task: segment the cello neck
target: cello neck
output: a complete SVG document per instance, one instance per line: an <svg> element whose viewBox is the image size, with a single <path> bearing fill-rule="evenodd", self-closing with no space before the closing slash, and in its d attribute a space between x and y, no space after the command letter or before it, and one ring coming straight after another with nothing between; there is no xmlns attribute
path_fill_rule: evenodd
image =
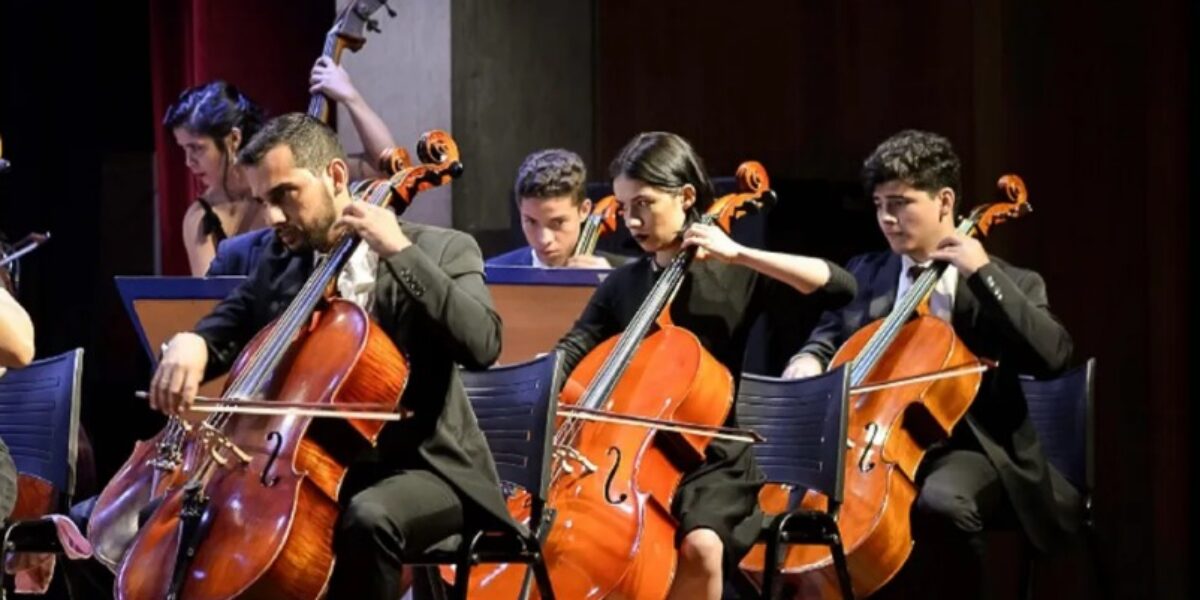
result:
<svg viewBox="0 0 1200 600"><path fill-rule="evenodd" d="M924 270L895 305L882 324L868 342L851 367L850 378L851 387L861 386L878 361L891 345L899 331L922 302L932 291L949 265L942 261L934 261L930 268ZM962 220L956 228L956 233L968 235L975 230L976 223L973 216Z"/></svg>
<svg viewBox="0 0 1200 600"><path fill-rule="evenodd" d="M678 290L695 255L695 247L680 251L667 266L618 340L615 347L581 397L579 405L586 409L599 410L611 395L633 356L660 314L664 311ZM715 220L710 214L700 218L700 223L710 224Z"/></svg>
<svg viewBox="0 0 1200 600"><path fill-rule="evenodd" d="M603 217L595 214L590 214L583 222L578 240L573 252L573 256L586 256L594 254L599 238Z"/></svg>

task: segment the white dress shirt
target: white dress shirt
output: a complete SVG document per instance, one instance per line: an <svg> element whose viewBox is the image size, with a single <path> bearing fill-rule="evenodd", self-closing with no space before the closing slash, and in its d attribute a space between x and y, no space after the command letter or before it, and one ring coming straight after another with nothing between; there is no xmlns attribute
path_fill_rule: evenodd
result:
<svg viewBox="0 0 1200 600"><path fill-rule="evenodd" d="M948 265L930 295L930 311L932 315L949 322L952 318L955 292L958 280L959 273L953 265ZM902 260L897 289L896 304L900 302L904 295L914 282L909 276L910 268L916 266L927 268L932 265L932 259L919 264L906 255L901 255Z"/></svg>
<svg viewBox="0 0 1200 600"><path fill-rule="evenodd" d="M339 296L356 304L365 310L369 315L372 311L374 302L374 290L379 259L378 255L364 242L360 242L358 246L338 276L336 287ZM322 253L316 253L316 265L328 256Z"/></svg>

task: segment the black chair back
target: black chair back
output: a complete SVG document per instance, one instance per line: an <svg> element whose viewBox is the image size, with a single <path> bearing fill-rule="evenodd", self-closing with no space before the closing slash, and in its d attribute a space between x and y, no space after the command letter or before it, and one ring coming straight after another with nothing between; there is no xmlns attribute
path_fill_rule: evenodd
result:
<svg viewBox="0 0 1200 600"><path fill-rule="evenodd" d="M463 383L481 428L486 437L502 481L520 486L539 499L543 498L549 482L551 430L555 417L558 370L557 353L551 353L527 362L497 367L484 371L461 371Z"/></svg>
<svg viewBox="0 0 1200 600"><path fill-rule="evenodd" d="M738 393L737 413L739 425L756 431L767 440L752 446L756 460L769 481L793 486L792 503L797 502L806 488L817 491L829 497L831 510L842 501L844 472L843 468L847 435L847 418L848 372L844 366L807 379L789 380L750 374L743 374Z"/></svg>
<svg viewBox="0 0 1200 600"><path fill-rule="evenodd" d="M1030 418L1048 461L1077 489L1086 493L1092 489L1092 405L1095 359L1091 358L1084 364L1054 379L1038 380L1023 376L1020 382L1027 404Z"/></svg>

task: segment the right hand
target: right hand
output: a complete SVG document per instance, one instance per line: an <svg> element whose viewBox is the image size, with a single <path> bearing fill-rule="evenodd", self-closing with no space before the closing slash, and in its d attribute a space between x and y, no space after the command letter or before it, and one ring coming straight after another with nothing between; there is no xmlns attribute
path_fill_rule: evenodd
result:
<svg viewBox="0 0 1200 600"><path fill-rule="evenodd" d="M359 93L353 84L347 71L340 65L333 62L331 58L323 56L317 59L310 74L310 94L322 93L331 100L345 104L355 100L359 97Z"/></svg>
<svg viewBox="0 0 1200 600"><path fill-rule="evenodd" d="M207 361L207 346L204 339L194 333L186 332L176 335L171 339L163 353L158 367L151 382L149 402L152 408L170 415L179 415L190 407L195 398L204 374Z"/></svg>
<svg viewBox="0 0 1200 600"><path fill-rule="evenodd" d="M809 354L797 354L789 363L781 376L785 379L798 379L810 377L821 374L824 370L823 366L817 358Z"/></svg>

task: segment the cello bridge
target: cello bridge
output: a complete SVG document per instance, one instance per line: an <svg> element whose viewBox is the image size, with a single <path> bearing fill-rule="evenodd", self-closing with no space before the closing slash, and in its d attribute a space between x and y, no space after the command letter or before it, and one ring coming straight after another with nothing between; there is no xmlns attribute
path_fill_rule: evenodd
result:
<svg viewBox="0 0 1200 600"><path fill-rule="evenodd" d="M574 473L574 468L570 465L571 461L577 462L583 469L585 474L590 474L597 471L598 467L585 456L580 453L574 447L563 445L555 445L554 456L559 459L562 470L568 473Z"/></svg>
<svg viewBox="0 0 1200 600"><path fill-rule="evenodd" d="M230 462L224 451L232 453L243 465L248 465L251 461L251 456L231 441L223 432L207 423L203 423L198 432L198 440L208 452L213 460L223 467Z"/></svg>

